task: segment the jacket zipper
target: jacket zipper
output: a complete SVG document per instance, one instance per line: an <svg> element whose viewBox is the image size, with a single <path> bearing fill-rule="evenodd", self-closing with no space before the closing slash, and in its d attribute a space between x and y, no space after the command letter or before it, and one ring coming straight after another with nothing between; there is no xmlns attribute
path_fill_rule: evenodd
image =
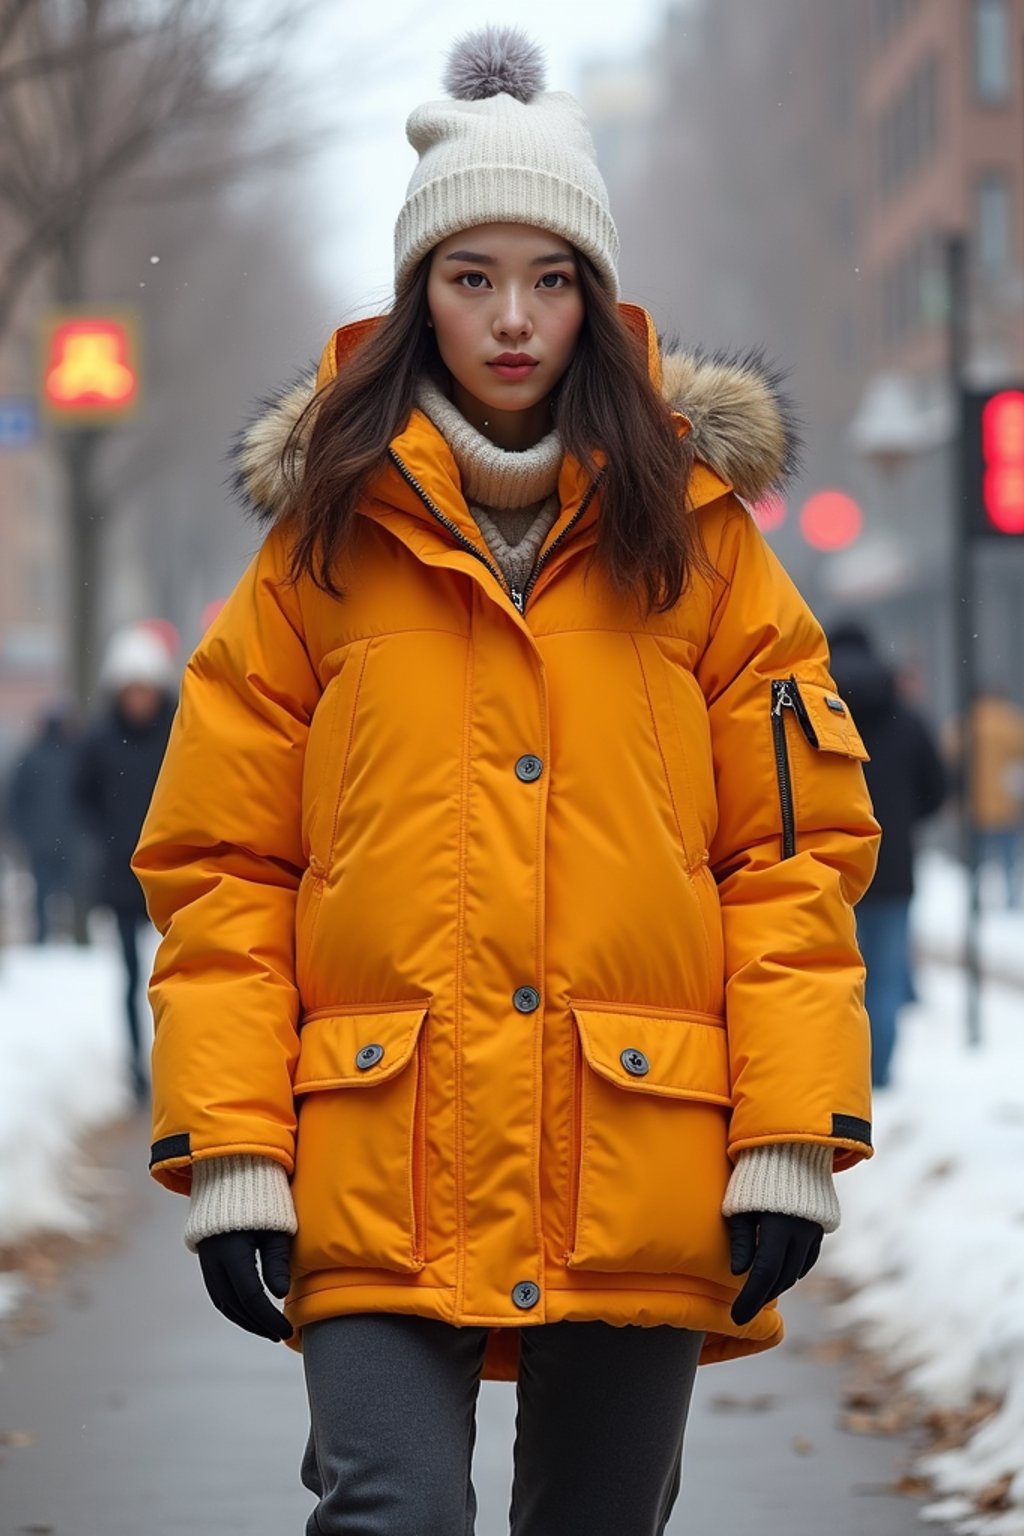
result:
<svg viewBox="0 0 1024 1536"><path fill-rule="evenodd" d="M792 776L783 710L788 709L792 711L809 743L817 749L819 743L795 678L792 674L788 679L773 679L771 716L777 780L782 819L782 858L792 857L796 851L796 836Z"/></svg>
<svg viewBox="0 0 1024 1536"><path fill-rule="evenodd" d="M389 448L389 456L407 483L411 485L432 515L450 531L462 546L468 550L488 568L505 591L510 589L499 569L493 565L476 545L464 535L455 522L442 513L433 503L423 488L407 468L394 450Z"/></svg>
<svg viewBox="0 0 1024 1536"><path fill-rule="evenodd" d="M525 605L542 569L554 552L563 542L588 508L606 472L606 465L596 475L575 514L562 532L544 553L535 565L522 595L522 603L521 612L525 609Z"/></svg>
<svg viewBox="0 0 1024 1536"><path fill-rule="evenodd" d="M535 565L525 588L521 589L509 584L501 573L474 543L465 536L456 524L436 507L423 488L407 468L394 450L389 448L389 456L405 480L417 493L431 514L454 535L458 542L484 564L509 595L518 612L524 613L527 601L541 569L554 551L563 541L587 508L605 471L603 467L594 480L576 513L559 536Z"/></svg>

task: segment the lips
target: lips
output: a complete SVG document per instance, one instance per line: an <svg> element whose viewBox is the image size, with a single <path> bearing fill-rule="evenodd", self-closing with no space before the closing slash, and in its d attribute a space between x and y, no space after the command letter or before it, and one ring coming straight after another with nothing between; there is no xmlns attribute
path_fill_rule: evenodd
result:
<svg viewBox="0 0 1024 1536"><path fill-rule="evenodd" d="M495 361L487 365L500 377L512 380L522 379L529 375L538 365L535 361L525 362L513 362Z"/></svg>

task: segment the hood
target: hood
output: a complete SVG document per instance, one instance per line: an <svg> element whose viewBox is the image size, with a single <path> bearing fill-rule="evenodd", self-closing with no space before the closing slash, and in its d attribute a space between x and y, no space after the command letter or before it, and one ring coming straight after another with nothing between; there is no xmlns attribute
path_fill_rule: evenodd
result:
<svg viewBox="0 0 1024 1536"><path fill-rule="evenodd" d="M618 304L625 323L646 343L649 374L691 438L697 462L695 505L731 489L745 501L754 503L782 488L798 468L801 443L795 413L781 386L785 374L757 349L731 354L688 349L657 334L651 316L638 305ZM291 502L291 484L281 469L281 453L295 423L315 393L334 378L348 356L383 317L377 315L335 330L324 348L318 368L313 368L261 402L249 423L239 435L232 450L234 488L246 509L262 521L274 521L285 513ZM301 445L296 464L301 465Z"/></svg>

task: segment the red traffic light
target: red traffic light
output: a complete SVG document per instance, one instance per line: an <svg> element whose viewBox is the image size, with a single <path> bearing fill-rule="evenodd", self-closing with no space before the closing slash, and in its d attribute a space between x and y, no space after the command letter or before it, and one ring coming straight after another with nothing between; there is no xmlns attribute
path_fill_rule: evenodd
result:
<svg viewBox="0 0 1024 1536"><path fill-rule="evenodd" d="M1024 534L1024 391L1008 389L992 395L984 404L981 411L982 497L985 515L990 524L1001 533L1015 535Z"/></svg>
<svg viewBox="0 0 1024 1536"><path fill-rule="evenodd" d="M863 517L859 504L845 493L832 488L813 494L804 505L800 515L800 527L806 542L819 551L832 552L843 549L854 543L862 531Z"/></svg>

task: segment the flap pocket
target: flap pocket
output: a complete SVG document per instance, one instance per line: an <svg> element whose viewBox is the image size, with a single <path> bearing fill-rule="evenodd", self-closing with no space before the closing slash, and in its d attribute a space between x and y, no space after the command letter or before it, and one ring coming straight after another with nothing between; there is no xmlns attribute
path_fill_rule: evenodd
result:
<svg viewBox="0 0 1024 1536"><path fill-rule="evenodd" d="M869 755L854 723L849 707L836 692L818 684L791 678L795 708L805 735L810 744L820 750L840 753L860 761L869 761Z"/></svg>
<svg viewBox="0 0 1024 1536"><path fill-rule="evenodd" d="M565 1262L572 1269L649 1274L673 1273L721 1282L728 1265L727 1232L719 1207L729 1172L726 1146L731 1107L726 1028L721 1018L705 1013L649 1007L613 1008L597 1003L572 1003L577 1032L572 1073Z"/></svg>
<svg viewBox="0 0 1024 1536"><path fill-rule="evenodd" d="M428 999L386 1004L356 1005L346 1010L325 1008L308 1015L301 1031L299 1056L294 1082L298 1115L295 1171L291 1187L299 1226L292 1257L294 1273L353 1268L380 1268L413 1274L426 1263L428 1067ZM369 1094L339 1090L373 1088Z"/></svg>
<svg viewBox="0 0 1024 1536"><path fill-rule="evenodd" d="M610 1010L597 1004L573 1004L572 1009L579 1031L583 1055L590 1068L606 1080L627 1091L731 1106L728 1048L724 1020L706 1013L671 1010Z"/></svg>
<svg viewBox="0 0 1024 1536"><path fill-rule="evenodd" d="M391 1079L407 1065L413 1055L419 1034L428 1011L428 1002L388 1007L373 1006L350 1012L321 1009L307 1016L300 1034L300 1047L293 1088L296 1094L328 1089L370 1087Z"/></svg>

